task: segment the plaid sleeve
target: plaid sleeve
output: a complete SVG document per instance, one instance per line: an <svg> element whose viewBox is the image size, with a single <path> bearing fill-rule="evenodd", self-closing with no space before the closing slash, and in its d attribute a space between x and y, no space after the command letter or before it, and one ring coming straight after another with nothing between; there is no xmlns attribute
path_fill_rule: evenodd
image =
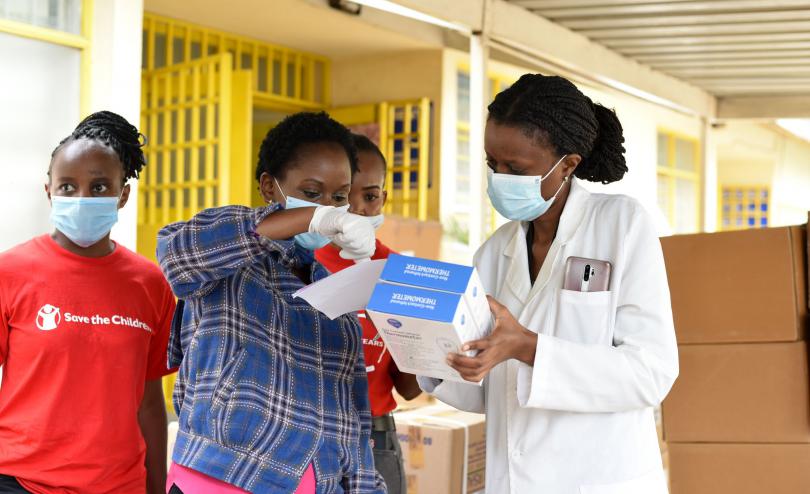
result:
<svg viewBox="0 0 810 494"><path fill-rule="evenodd" d="M219 281L232 275L240 269L257 261L271 249L288 256L290 241L274 241L259 236L255 231L257 224L278 209L276 205L256 209L240 206L228 206L204 210L188 221L171 224L163 228L158 235L157 258L161 268L173 291L180 298L194 298L209 292Z"/></svg>
<svg viewBox="0 0 810 494"><path fill-rule="evenodd" d="M357 363L354 370L353 395L355 410L360 423L359 444L355 450L357 454L353 461L352 469L344 480L345 489L347 494L387 494L387 488L382 476L375 470L371 442L371 419L370 404L368 394L368 384L363 352L362 348L358 353Z"/></svg>
<svg viewBox="0 0 810 494"><path fill-rule="evenodd" d="M149 350L147 368L146 380L153 380L169 374L175 371L167 362L167 351L171 326L174 314L176 303L174 297L168 287L164 285L164 290L163 299L161 305L160 321L157 327L154 328Z"/></svg>

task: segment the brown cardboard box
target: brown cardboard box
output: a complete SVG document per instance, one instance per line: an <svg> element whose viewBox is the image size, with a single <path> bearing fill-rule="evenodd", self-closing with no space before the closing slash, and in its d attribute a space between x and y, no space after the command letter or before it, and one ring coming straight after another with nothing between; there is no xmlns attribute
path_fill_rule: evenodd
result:
<svg viewBox="0 0 810 494"><path fill-rule="evenodd" d="M392 393L397 404L396 412L406 411L431 405L433 405L437 403L436 399L430 394L423 392L417 397L411 400L407 400L404 398L394 389Z"/></svg>
<svg viewBox="0 0 810 494"><path fill-rule="evenodd" d="M392 215L387 215L383 224L377 232L377 238L384 244L396 251L430 259L439 259L442 235L443 231L440 223L436 221L421 221L410 218L405 218Z"/></svg>
<svg viewBox="0 0 810 494"><path fill-rule="evenodd" d="M682 344L782 341L797 341L805 337L808 303L807 293L806 226L789 227L667 237L661 239L667 268L677 339Z"/></svg>
<svg viewBox="0 0 810 494"><path fill-rule="evenodd" d="M810 445L806 444L669 444L671 494L802 494L810 492Z"/></svg>
<svg viewBox="0 0 810 494"><path fill-rule="evenodd" d="M741 442L764 443L777 442L810 443L810 384L808 380L807 346L805 342L788 343L737 344L721 345L688 345L679 347L681 373L663 404L664 437L669 442Z"/></svg>
<svg viewBox="0 0 810 494"><path fill-rule="evenodd" d="M467 456L467 468L466 481L468 494L483 491L485 483L486 444L485 437L485 420L483 415L459 411L445 405L440 404L395 414L397 432L402 448L407 478L408 494L461 494L464 477L464 461L465 449Z"/></svg>

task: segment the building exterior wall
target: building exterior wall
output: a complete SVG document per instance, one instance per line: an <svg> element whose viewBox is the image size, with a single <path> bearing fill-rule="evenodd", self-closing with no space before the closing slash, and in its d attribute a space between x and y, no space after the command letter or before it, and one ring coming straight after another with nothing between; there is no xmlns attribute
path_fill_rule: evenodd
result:
<svg viewBox="0 0 810 494"><path fill-rule="evenodd" d="M794 136L772 125L750 121L729 121L717 130L718 150L718 186L764 186L770 188L771 196L770 226L790 225L807 222L807 213L810 207L810 143Z"/></svg>
<svg viewBox="0 0 810 494"><path fill-rule="evenodd" d="M442 50L426 49L332 59L332 106L340 107L387 101L410 100L426 97L431 100L433 107L431 144L432 149L430 189L428 205L428 217L437 219L440 208L440 195L441 179L440 175L441 149L445 142L441 126L441 116L443 111L442 76Z"/></svg>
<svg viewBox="0 0 810 494"><path fill-rule="evenodd" d="M37 39L38 33L27 36L0 32L0 57L3 61L3 76L0 80L0 175L10 178L8 192L0 200L0 210L16 212L6 219L0 241L0 251L51 229L48 219L50 209L43 189L51 153L60 140L67 136L86 113L106 109L119 113L136 125L139 120L140 81L140 61L142 2L138 0L96 0L83 2L93 10L89 20L88 46L84 48L86 59L82 56L82 49L62 44L58 30L53 32L53 40ZM131 248L135 248L136 230L137 194L133 194L129 204L121 212L119 224L113 229L113 238Z"/></svg>
<svg viewBox="0 0 810 494"><path fill-rule="evenodd" d="M90 111L109 110L120 114L135 126L139 126L140 118L141 71L141 59L143 4L142 0L94 0L95 5L91 55L92 59ZM135 251L137 240L137 211L138 205L137 180L130 180L131 193L128 204L119 213L119 222L113 230L112 237L117 241Z"/></svg>
<svg viewBox="0 0 810 494"><path fill-rule="evenodd" d="M68 135L79 119L80 60L78 50L38 40L0 33L0 58L3 62L3 75L0 79L0 139L0 176L4 177L5 192L0 196L0 209L4 214L0 247L1 251L48 231L50 227L48 218L50 210L44 188L51 152L61 139ZM58 88L54 81L59 81Z"/></svg>

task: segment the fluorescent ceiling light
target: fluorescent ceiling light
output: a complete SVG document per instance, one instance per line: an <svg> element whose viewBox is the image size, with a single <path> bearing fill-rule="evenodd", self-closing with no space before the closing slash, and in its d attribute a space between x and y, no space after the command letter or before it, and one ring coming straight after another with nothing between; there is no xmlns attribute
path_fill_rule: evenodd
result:
<svg viewBox="0 0 810 494"><path fill-rule="evenodd" d="M776 122L778 126L800 138L810 142L810 119L777 119Z"/></svg>
<svg viewBox="0 0 810 494"><path fill-rule="evenodd" d="M447 21L418 11L398 4L389 0L350 0L354 3L402 16L464 33L471 34L470 28L461 24Z"/></svg>

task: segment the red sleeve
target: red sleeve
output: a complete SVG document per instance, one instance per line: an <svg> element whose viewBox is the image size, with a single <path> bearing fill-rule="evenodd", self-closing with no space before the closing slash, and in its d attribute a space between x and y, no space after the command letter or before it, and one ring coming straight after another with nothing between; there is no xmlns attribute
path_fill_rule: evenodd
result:
<svg viewBox="0 0 810 494"><path fill-rule="evenodd" d="M9 319L4 300L2 289L0 289L0 366L2 366L6 358L8 350L9 328Z"/></svg>
<svg viewBox="0 0 810 494"><path fill-rule="evenodd" d="M380 240L376 240L376 249L374 254L372 258L373 260L386 259L392 254L398 253L394 251L387 246L383 244Z"/></svg>
<svg viewBox="0 0 810 494"><path fill-rule="evenodd" d="M175 308L177 303L166 281L162 281L161 291L164 295L161 304L162 308L158 318L159 324L155 329L151 339L147 365L146 380L153 380L172 373L177 369L168 369L168 357L167 353L169 336Z"/></svg>

